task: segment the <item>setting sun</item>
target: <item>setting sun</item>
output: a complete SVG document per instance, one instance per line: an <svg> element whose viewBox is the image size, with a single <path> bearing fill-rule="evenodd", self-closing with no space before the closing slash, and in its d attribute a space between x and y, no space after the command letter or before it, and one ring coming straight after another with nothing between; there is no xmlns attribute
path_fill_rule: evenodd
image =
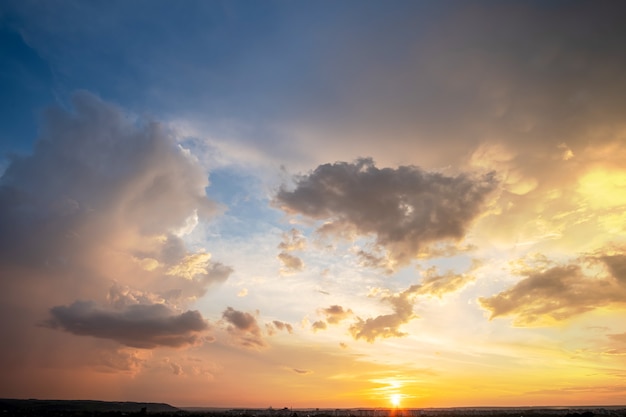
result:
<svg viewBox="0 0 626 417"><path fill-rule="evenodd" d="M396 393L397 394L392 394L390 397L390 401L393 406L393 407L398 408L400 405L402 396L401 395Z"/></svg>

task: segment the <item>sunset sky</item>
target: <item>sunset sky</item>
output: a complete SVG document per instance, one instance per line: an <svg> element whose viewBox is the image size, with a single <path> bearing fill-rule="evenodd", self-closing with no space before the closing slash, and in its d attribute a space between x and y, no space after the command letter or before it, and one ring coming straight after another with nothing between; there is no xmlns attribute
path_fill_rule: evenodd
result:
<svg viewBox="0 0 626 417"><path fill-rule="evenodd" d="M401 407L607 405L626 404L626 3L615 1L321 1L2 0L0 12L0 398L81 399L166 402L176 406L257 407L392 407L394 398Z"/></svg>

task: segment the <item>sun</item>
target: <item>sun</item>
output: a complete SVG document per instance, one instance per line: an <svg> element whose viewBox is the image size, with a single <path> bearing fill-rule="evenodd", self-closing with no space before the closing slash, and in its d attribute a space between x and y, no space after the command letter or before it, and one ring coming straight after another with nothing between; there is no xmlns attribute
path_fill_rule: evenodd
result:
<svg viewBox="0 0 626 417"><path fill-rule="evenodd" d="M390 395L390 401L393 406L393 407L397 408L400 406L402 395L397 393Z"/></svg>

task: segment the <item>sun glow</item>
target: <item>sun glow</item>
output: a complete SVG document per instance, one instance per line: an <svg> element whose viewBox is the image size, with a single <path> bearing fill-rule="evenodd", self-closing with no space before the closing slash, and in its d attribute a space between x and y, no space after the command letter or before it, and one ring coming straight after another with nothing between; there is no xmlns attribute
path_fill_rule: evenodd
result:
<svg viewBox="0 0 626 417"><path fill-rule="evenodd" d="M393 407L397 408L400 406L401 402L401 398L402 398L401 394L399 394L395 393L397 394L392 394L390 397L390 401L393 406Z"/></svg>

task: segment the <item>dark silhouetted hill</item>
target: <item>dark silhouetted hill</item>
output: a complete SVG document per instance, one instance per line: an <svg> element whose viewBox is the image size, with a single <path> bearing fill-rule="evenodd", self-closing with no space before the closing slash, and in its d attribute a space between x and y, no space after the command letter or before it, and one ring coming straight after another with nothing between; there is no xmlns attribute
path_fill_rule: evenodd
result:
<svg viewBox="0 0 626 417"><path fill-rule="evenodd" d="M86 416L91 415L101 415L105 413L110 413L110 415L116 415L164 413L177 413L179 409L167 404L163 403L121 402L115 402L88 400L57 400L17 399L0 399L0 416L62 416L71 415L75 416L80 415Z"/></svg>

